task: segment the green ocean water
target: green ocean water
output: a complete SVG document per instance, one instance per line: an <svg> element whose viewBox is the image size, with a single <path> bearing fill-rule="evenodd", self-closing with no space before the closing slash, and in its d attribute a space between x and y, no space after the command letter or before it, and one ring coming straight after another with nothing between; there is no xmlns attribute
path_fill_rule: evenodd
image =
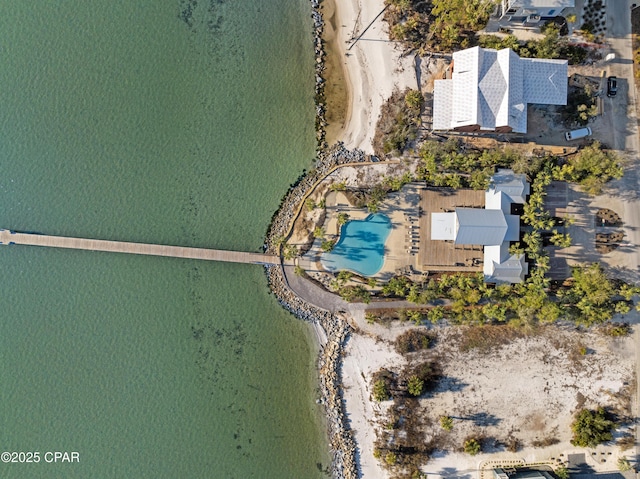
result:
<svg viewBox="0 0 640 479"><path fill-rule="evenodd" d="M286 188L312 160L314 153L313 59L309 0L114 1L0 2L0 228L51 234L252 251L259 251L268 222ZM256 266L16 246L0 247L0 451L78 451L79 464L0 464L0 478L321 478L329 462L321 412L316 404L315 354L308 327L282 310L268 291L263 269Z"/></svg>

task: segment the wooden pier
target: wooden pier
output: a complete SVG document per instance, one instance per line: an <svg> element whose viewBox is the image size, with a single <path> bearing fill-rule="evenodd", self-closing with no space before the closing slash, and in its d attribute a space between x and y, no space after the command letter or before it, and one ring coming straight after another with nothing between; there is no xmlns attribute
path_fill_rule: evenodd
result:
<svg viewBox="0 0 640 479"><path fill-rule="evenodd" d="M90 239L14 232L6 229L0 229L0 244L5 245L12 244L83 250L135 254L216 261L237 263L258 264L279 264L281 259L277 256L256 253L209 249L129 242Z"/></svg>

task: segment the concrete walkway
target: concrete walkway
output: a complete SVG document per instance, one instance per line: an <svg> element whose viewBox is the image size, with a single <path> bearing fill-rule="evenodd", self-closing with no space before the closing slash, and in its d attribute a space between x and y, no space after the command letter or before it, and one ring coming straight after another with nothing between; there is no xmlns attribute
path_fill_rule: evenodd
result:
<svg viewBox="0 0 640 479"><path fill-rule="evenodd" d="M294 293L307 302L321 309L332 312L345 312L354 313L371 309L387 308L391 309L414 308L419 306L408 301L376 301L368 304L362 303L350 303L345 301L336 294L331 293L309 280L295 274L293 265L284 265L284 271L285 279Z"/></svg>

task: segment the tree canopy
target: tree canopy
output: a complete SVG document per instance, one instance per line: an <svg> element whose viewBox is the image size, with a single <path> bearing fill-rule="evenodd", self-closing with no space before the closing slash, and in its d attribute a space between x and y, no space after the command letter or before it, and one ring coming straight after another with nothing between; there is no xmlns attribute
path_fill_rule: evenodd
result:
<svg viewBox="0 0 640 479"><path fill-rule="evenodd" d="M607 418L606 412L603 407L596 410L583 409L579 412L571 426L573 433L573 438L571 442L574 446L593 448L602 443L612 440L612 430L614 426L614 422Z"/></svg>
<svg viewBox="0 0 640 479"><path fill-rule="evenodd" d="M614 152L602 149L600 143L596 141L590 145L583 148L575 155L569 158L568 162L561 167L558 175L558 179L579 183L586 192L590 194L596 195L600 194L605 183L613 179L620 179L623 175L623 170L619 158Z"/></svg>

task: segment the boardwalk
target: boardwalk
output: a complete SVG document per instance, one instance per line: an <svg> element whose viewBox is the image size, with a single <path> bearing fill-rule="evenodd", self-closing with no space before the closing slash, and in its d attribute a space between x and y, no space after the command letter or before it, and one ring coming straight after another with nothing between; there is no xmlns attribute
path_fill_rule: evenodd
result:
<svg viewBox="0 0 640 479"><path fill-rule="evenodd" d="M170 257L239 263L260 264L275 264L280 263L280 258L276 256L255 253L162 245L90 239L13 232L8 230L0 229L0 244L5 245L15 244L84 250L123 253Z"/></svg>

